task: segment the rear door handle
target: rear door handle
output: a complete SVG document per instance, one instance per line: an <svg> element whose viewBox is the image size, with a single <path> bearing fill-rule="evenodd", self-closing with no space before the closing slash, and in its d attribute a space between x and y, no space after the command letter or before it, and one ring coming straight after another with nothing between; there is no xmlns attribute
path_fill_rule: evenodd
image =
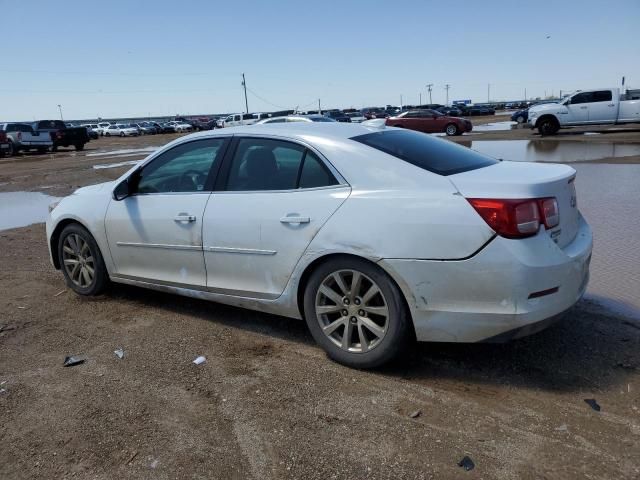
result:
<svg viewBox="0 0 640 480"><path fill-rule="evenodd" d="M610 104L607 106L612 107L616 106L614 105L616 104Z"/></svg>
<svg viewBox="0 0 640 480"><path fill-rule="evenodd" d="M280 223L295 224L310 223L310 217L298 216L285 216L280 219Z"/></svg>
<svg viewBox="0 0 640 480"><path fill-rule="evenodd" d="M174 217L174 221L179 222L187 222L191 223L196 221L196 216L187 214L181 214L183 213L179 214Z"/></svg>

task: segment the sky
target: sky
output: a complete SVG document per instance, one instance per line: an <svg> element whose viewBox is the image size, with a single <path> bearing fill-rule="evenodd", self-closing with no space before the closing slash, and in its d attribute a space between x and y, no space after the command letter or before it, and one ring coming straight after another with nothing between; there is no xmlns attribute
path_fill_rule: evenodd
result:
<svg viewBox="0 0 640 480"><path fill-rule="evenodd" d="M623 74L627 85L640 89L640 0L619 0L609 3L588 0L484 1L270 0L266 1L148 0L121 0L95 1L1 0L3 53L0 63L0 120L29 120L60 117L60 108L65 119L185 115L241 112L246 109L241 76L245 72L249 110L256 112L298 108L306 111L317 107L319 98L323 109L429 103L426 84L432 84L432 103L446 103L445 85L449 84L449 101L467 99L477 102L523 99L541 97L579 89L620 86Z"/></svg>

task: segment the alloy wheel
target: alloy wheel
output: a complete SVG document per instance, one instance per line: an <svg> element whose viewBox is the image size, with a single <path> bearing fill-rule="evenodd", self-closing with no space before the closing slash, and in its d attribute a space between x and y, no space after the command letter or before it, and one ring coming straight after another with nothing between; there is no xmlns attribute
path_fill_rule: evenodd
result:
<svg viewBox="0 0 640 480"><path fill-rule="evenodd" d="M87 288L92 284L95 276L95 262L88 242L76 233L72 233L65 238L63 245L63 257L64 267L69 277L74 284L81 288Z"/></svg>
<svg viewBox="0 0 640 480"><path fill-rule="evenodd" d="M315 302L316 316L322 331L335 345L346 351L353 353L364 353L371 350L381 343L388 330L390 314L388 304L380 287L369 277L356 270L342 270L331 273L323 280L318 289Z"/></svg>

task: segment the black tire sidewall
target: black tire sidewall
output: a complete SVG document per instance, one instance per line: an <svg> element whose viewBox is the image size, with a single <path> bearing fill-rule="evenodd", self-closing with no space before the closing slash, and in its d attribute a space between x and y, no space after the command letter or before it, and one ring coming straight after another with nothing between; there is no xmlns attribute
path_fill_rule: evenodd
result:
<svg viewBox="0 0 640 480"><path fill-rule="evenodd" d="M355 258L337 258L329 260L315 269L307 283L304 295L304 304L305 320L312 335L318 344L324 349L328 356L339 363L356 368L375 368L391 361L399 355L405 348L410 337L410 320L400 291L390 277L381 269L368 261ZM388 331L380 344L370 351L365 353L349 353L336 346L322 331L315 312L315 301L317 290L324 279L333 272L347 269L356 270L371 278L380 287L389 308L390 314Z"/></svg>
<svg viewBox="0 0 640 480"><path fill-rule="evenodd" d="M58 261L65 279L66 284L78 294L86 296L92 296L100 294L105 288L108 282L108 276L101 252L95 240L88 230L82 226L74 223L69 225L64 228L59 237L57 248ZM83 238L89 245L91 254L95 260L95 273L93 281L89 287L83 288L78 286L70 279L64 266L63 253L63 249L64 239L71 234L77 234Z"/></svg>

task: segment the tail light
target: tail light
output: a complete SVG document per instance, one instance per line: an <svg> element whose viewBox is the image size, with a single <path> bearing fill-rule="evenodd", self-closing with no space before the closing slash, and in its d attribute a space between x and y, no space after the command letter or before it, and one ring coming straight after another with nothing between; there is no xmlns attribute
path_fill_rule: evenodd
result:
<svg viewBox="0 0 640 480"><path fill-rule="evenodd" d="M6 134L4 131L0 130L0 141L4 142L7 139Z"/></svg>
<svg viewBox="0 0 640 480"><path fill-rule="evenodd" d="M62 139L63 137L63 133L60 131L59 130L56 134L56 136L58 139Z"/></svg>
<svg viewBox="0 0 640 480"><path fill-rule="evenodd" d="M559 222L559 212L556 198L543 198L541 199L467 199L473 207L485 221L497 234L506 238L524 238L535 235L538 231L541 224L548 229L557 226Z"/></svg>

